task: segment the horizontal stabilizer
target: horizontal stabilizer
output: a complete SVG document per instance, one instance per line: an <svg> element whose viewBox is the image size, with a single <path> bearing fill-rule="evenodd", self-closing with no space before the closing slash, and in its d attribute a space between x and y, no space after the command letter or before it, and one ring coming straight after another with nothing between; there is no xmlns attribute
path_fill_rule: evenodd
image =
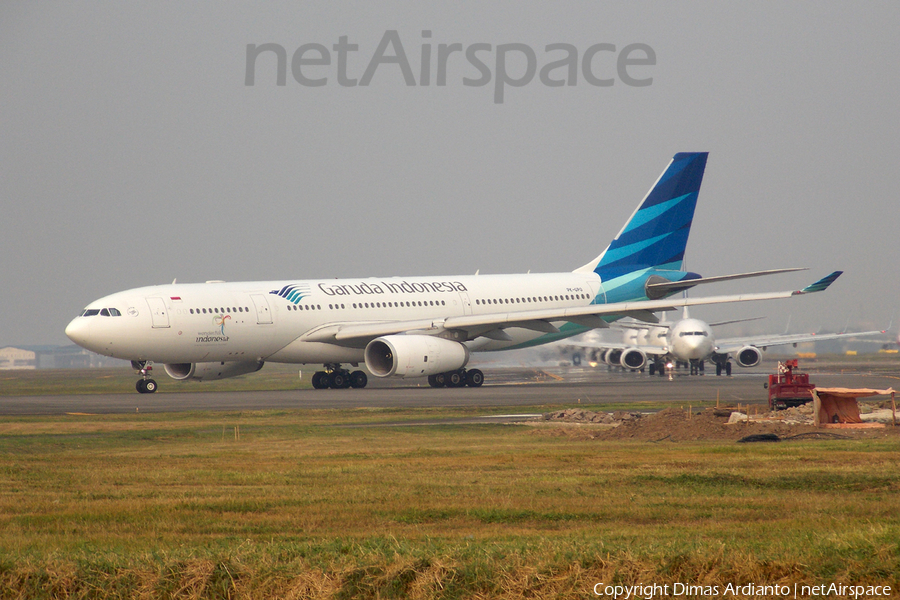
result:
<svg viewBox="0 0 900 600"><path fill-rule="evenodd" d="M688 279L680 281L663 281L647 282L646 289L654 294L647 297L659 297L668 293L679 291L691 288L698 284L713 283L775 274L798 271L807 270L807 268L787 268L781 269L769 270L702 278Z"/></svg>

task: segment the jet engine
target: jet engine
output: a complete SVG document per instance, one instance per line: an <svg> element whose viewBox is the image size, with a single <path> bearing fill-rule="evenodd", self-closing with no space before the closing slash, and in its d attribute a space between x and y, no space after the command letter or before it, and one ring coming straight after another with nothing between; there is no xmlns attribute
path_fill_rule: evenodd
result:
<svg viewBox="0 0 900 600"><path fill-rule="evenodd" d="M611 366L620 366L620 361L622 353L622 349L609 349L603 353L603 361L607 364Z"/></svg>
<svg viewBox="0 0 900 600"><path fill-rule="evenodd" d="M761 353L758 348L751 346L745 346L738 351L735 355L735 360L740 367L753 367L759 364L761 360Z"/></svg>
<svg viewBox="0 0 900 600"><path fill-rule="evenodd" d="M186 363L164 364L165 370L170 377L176 380L190 380L205 381L229 378L258 371L264 366L264 361L242 361L240 362L218 362Z"/></svg>
<svg viewBox="0 0 900 600"><path fill-rule="evenodd" d="M458 342L436 337L423 335L390 335L377 338L369 342L365 350L365 363L370 372L376 377L417 377L433 375L459 369L467 364L470 352L466 346Z"/></svg>
<svg viewBox="0 0 900 600"><path fill-rule="evenodd" d="M619 359L619 362L622 367L636 370L644 368L646 361L646 354L637 348L628 348L623 351Z"/></svg>

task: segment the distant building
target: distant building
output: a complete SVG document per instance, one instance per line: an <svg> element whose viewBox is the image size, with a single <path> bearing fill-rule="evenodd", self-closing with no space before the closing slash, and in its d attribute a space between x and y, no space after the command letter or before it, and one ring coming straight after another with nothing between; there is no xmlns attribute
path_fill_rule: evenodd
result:
<svg viewBox="0 0 900 600"><path fill-rule="evenodd" d="M130 365L128 361L102 356L74 345L67 346L28 346L16 347L8 346L0 349L0 370L27 369L63 369L72 368L76 369L98 367L122 367Z"/></svg>
<svg viewBox="0 0 900 600"><path fill-rule="evenodd" d="M0 349L0 370L25 369L37 369L36 352L9 346Z"/></svg>

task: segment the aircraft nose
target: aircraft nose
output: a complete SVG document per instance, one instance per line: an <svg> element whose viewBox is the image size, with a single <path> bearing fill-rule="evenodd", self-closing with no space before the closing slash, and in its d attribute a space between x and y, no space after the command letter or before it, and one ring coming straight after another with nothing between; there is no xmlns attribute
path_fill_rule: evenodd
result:
<svg viewBox="0 0 900 600"><path fill-rule="evenodd" d="M89 341L90 320L82 317L76 317L66 326L65 333L68 338L78 345L87 348Z"/></svg>
<svg viewBox="0 0 900 600"><path fill-rule="evenodd" d="M695 359L703 359L707 353L707 340L699 336L696 336L687 340L687 344L689 348L690 358Z"/></svg>

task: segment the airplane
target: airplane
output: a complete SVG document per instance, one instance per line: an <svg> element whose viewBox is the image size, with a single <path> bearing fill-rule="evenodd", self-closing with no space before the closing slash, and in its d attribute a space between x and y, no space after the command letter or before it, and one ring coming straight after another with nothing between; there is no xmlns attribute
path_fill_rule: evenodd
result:
<svg viewBox="0 0 900 600"><path fill-rule="evenodd" d="M698 298L668 297L699 284L799 270L794 268L705 278L681 269L708 152L676 153L616 237L598 257L571 272L457 276L187 283L142 287L115 293L92 302L65 328L66 335L75 343L98 354L130 360L142 378L135 383L138 393L155 393L158 384L150 377L154 363L163 363L166 373L175 380L215 380L259 371L265 362L324 365L312 377L313 388L364 388L369 380L365 371L344 368L345 362L356 368L362 362L374 377L427 377L431 387L481 386L485 375L478 369L465 369L472 352L526 348L564 339L628 316L655 322L654 312L685 306L783 298L823 291L841 274L839 270L800 290Z"/></svg>
<svg viewBox="0 0 900 600"><path fill-rule="evenodd" d="M738 337L717 340L711 327L756 319L741 319L717 322L711 324L696 318L691 318L686 307L682 319L672 322L644 323L639 321L619 322L617 326L624 329L622 342L599 342L582 345L572 345L576 352L587 352L611 366L618 366L632 370L642 370L649 364L650 375L657 374L661 376L677 362L690 364L690 375L698 374L704 371L704 362L710 360L716 364L716 375L732 375L732 361L743 367L753 367L759 364L762 356L761 351L771 346L792 345L807 342L885 334L886 330L824 334L809 333L791 334L774 334Z"/></svg>

